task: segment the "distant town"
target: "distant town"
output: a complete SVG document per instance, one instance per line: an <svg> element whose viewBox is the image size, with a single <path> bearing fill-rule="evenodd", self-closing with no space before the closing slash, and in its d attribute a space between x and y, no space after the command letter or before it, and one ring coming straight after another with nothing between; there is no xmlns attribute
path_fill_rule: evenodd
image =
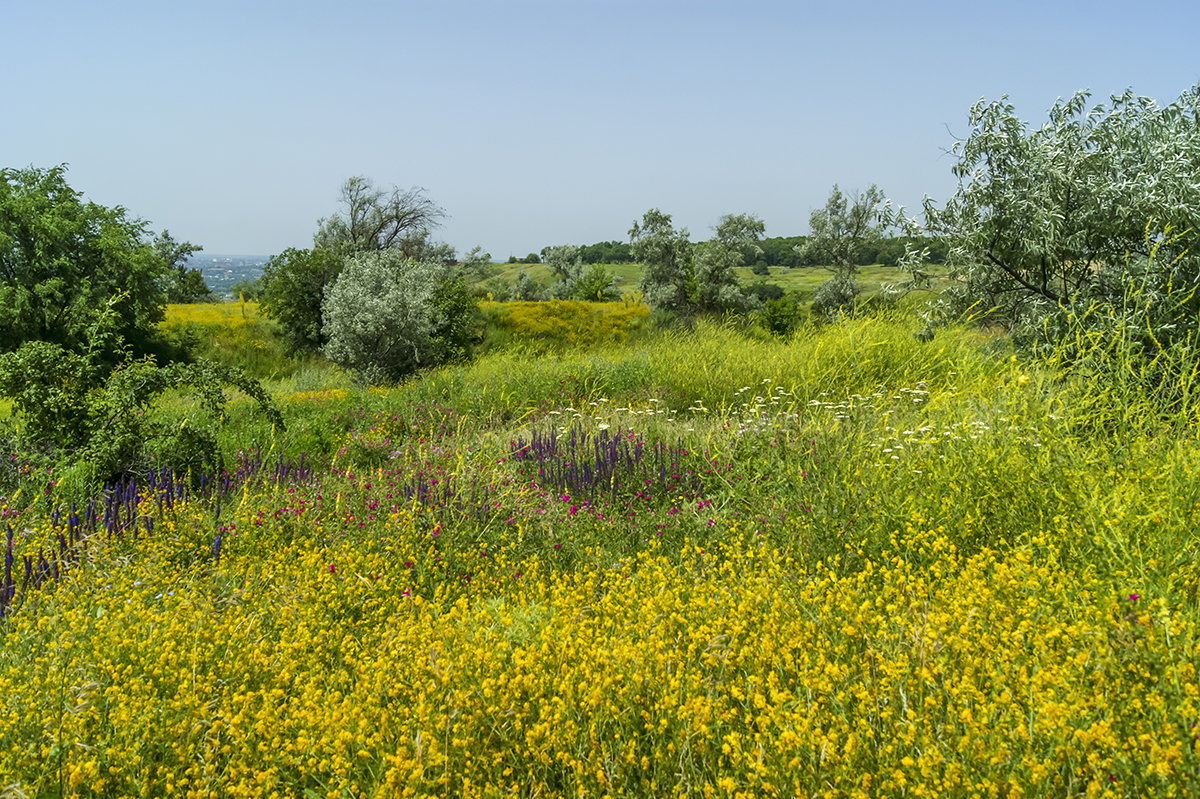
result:
<svg viewBox="0 0 1200 799"><path fill-rule="evenodd" d="M215 293L227 300L237 300L233 288L237 283L253 281L262 275L264 267L270 256L264 255L231 255L202 253L193 256L188 263L189 267L200 269L206 284Z"/></svg>

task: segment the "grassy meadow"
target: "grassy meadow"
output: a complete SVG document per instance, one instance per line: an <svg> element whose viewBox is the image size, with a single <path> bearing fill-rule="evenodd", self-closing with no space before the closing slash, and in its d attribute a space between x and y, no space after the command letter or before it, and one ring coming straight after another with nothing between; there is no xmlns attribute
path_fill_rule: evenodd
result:
<svg viewBox="0 0 1200 799"><path fill-rule="evenodd" d="M941 329L930 343L913 338L919 323L903 313L803 328L786 341L702 321L689 331L644 330L632 316L591 321L572 347L498 346L471 364L442 368L390 389L361 389L323 361L289 362L253 306L172 307L167 324L265 378L288 424L272 430L235 397L221 441L228 460L222 475L154 475L69 506L49 474L30 474L0 505L8 536L7 599L0 629L0 796L356 797L361 796L1193 796L1200 792L1199 570L1200 450L1190 398L1164 407L1139 383L1015 356L1005 339L977 329ZM153 412L180 415L190 408L174 398ZM492 316L532 312L492 307Z"/></svg>
<svg viewBox="0 0 1200 799"><path fill-rule="evenodd" d="M809 301L818 287L833 276L831 270L820 267L768 267L768 275L756 275L749 266L735 268L733 272L744 286L760 282L777 285L789 292L799 292ZM498 264L493 266L493 273L490 279L511 288L521 271L527 272L534 282L545 287L552 285L556 279L550 267L544 264ZM857 279L866 297L877 294L883 284L902 284L910 278L900 268L877 265L859 267ZM617 286L624 295L635 294L644 266L636 263L617 263L601 265L618 280ZM931 264L930 271L936 277L942 268ZM486 280L480 285L488 285Z"/></svg>

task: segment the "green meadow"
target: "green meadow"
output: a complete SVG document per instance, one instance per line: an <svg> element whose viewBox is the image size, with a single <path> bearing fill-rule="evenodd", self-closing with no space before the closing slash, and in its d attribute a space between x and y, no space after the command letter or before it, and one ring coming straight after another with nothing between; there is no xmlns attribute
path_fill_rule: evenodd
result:
<svg viewBox="0 0 1200 799"><path fill-rule="evenodd" d="M9 796L662 796L1188 796L1200 791L1197 528L1200 496L1194 402L1164 403L1153 382L1113 367L1121 348L1093 339L1091 350L1030 360L993 332L952 326L921 342L908 311L806 326L783 340L745 326L701 321L688 330L652 329L531 346L510 335L472 363L439 367L392 387L364 388L321 359L292 362L277 345L271 323L250 306L172 306L165 325L215 356L245 365L264 379L287 424L274 428L233 394L220 438L225 478L159 475L70 508L51 471L21 473L0 507L9 529L15 597L6 608L0 664L0 767ZM149 412L173 419L204 412L185 397L167 394ZM1166 366L1182 380L1197 370L1187 352Z"/></svg>

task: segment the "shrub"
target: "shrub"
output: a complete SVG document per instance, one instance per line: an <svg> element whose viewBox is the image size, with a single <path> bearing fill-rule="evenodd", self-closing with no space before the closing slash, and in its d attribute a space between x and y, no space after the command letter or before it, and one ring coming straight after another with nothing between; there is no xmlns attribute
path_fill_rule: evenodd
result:
<svg viewBox="0 0 1200 799"><path fill-rule="evenodd" d="M360 254L348 260L340 277L328 290L323 307L324 323L323 334L328 340L323 352L334 362L354 372L364 382L377 385L396 382L419 369L464 356L471 335L470 309L474 305L462 281L454 279L453 268L441 262L413 261L392 250Z"/></svg>
<svg viewBox="0 0 1200 799"><path fill-rule="evenodd" d="M800 305L800 295L797 291L783 294L781 290L780 296L765 301L762 308L758 313L758 319L762 326L773 335L786 336L793 332L806 317Z"/></svg>
<svg viewBox="0 0 1200 799"><path fill-rule="evenodd" d="M861 290L852 275L843 275L832 278L821 284L815 291L812 303L812 310L830 316L853 309L855 299L859 294Z"/></svg>
<svg viewBox="0 0 1200 799"><path fill-rule="evenodd" d="M323 303L327 289L339 276L343 267L342 257L332 249L318 247L310 250L289 249L273 257L267 262L262 279L263 289L259 299L263 313L279 322L286 341L292 349L316 351L326 343L323 314Z"/></svg>
<svg viewBox="0 0 1200 799"><path fill-rule="evenodd" d="M10 398L24 423L19 436L30 449L45 452L65 466L78 472L84 483L81 488L141 468L149 450L164 453L169 465L185 470L204 463L219 468L221 460L212 428L224 420L224 387L234 388L253 399L274 425L283 428L283 419L260 385L239 370L204 361L160 367L150 358L126 361L111 370L97 358L70 352L51 342L34 341L0 357L0 395ZM157 399L168 391L195 393L200 398L204 418L162 419L148 413Z"/></svg>

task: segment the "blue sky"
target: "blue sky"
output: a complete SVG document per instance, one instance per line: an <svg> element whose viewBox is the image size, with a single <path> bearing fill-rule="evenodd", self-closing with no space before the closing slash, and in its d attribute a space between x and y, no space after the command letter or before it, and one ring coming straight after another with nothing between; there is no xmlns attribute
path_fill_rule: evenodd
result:
<svg viewBox="0 0 1200 799"><path fill-rule="evenodd" d="M118 206L213 253L269 254L310 244L317 220L338 210L338 188L348 176L363 174L381 185L421 186L449 215L436 236L464 252L478 243L500 260L555 244L621 239L645 210L657 206L702 239L725 213L757 213L770 235L799 235L836 182L846 191L876 184L897 202L915 208L925 194L941 200L953 191L950 144L967 133L967 111L974 101L1008 94L1022 118L1039 124L1056 98L1088 88L1099 101L1128 87L1166 104L1200 79L1193 38L1200 27L1200 3L1008 2L633 2L622 0L379 2L26 2L2 0L0 167L69 165L68 181L96 202Z"/></svg>

